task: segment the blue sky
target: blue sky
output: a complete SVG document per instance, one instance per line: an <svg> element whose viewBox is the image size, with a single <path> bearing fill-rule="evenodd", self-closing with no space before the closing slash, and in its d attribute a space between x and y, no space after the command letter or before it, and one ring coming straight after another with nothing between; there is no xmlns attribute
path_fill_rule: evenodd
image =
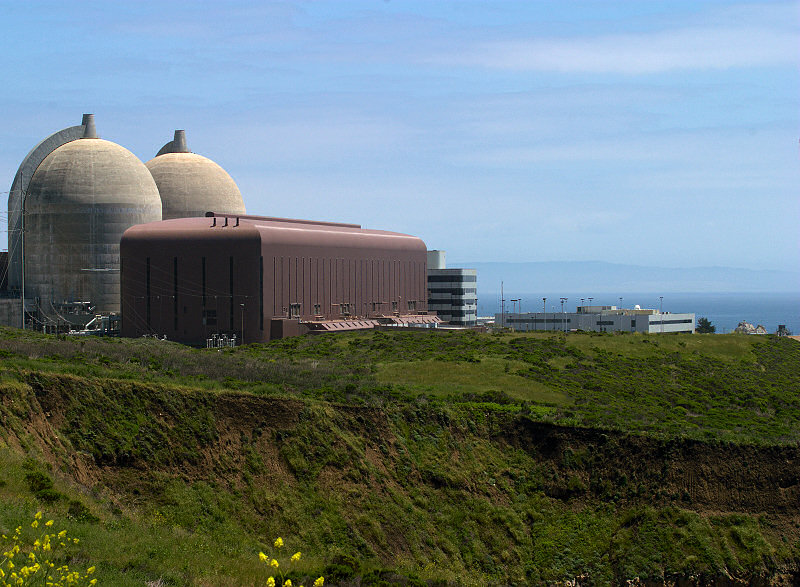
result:
<svg viewBox="0 0 800 587"><path fill-rule="evenodd" d="M374 0L359 2L0 2L4 125L0 129L0 173L9 187L19 162L37 141L56 130L79 123L83 112L95 112L99 134L130 149L145 162L180 128L186 129L190 149L220 163L238 182L249 213L350 222L421 236L430 248L447 249L449 261L601 261L675 267L715 265L796 271L800 265L800 2L639 1L411 2Z"/></svg>

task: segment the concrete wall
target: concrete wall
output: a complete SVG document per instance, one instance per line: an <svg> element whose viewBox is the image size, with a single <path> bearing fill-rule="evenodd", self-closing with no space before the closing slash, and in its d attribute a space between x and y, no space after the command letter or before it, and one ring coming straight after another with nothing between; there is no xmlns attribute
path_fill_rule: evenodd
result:
<svg viewBox="0 0 800 587"><path fill-rule="evenodd" d="M427 253L427 265L429 270L434 269L446 269L446 251L440 250L428 250Z"/></svg>
<svg viewBox="0 0 800 587"><path fill-rule="evenodd" d="M9 267L9 288L19 290L21 283L21 238L23 201L28 190L28 186L37 168L48 155L59 147L67 143L82 138L86 126L83 124L63 129L49 136L36 145L24 158L13 180L8 199L8 235Z"/></svg>
<svg viewBox="0 0 800 587"><path fill-rule="evenodd" d="M19 299L7 298L0 298L0 324L19 328L21 325L21 302Z"/></svg>

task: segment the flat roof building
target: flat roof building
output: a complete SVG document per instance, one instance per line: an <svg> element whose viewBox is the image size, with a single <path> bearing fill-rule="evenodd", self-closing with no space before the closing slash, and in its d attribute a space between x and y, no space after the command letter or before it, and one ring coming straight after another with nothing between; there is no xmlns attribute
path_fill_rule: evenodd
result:
<svg viewBox="0 0 800 587"><path fill-rule="evenodd" d="M201 218L182 218L133 226L124 233L121 244L122 336L156 335L199 346L217 334L249 343L276 338L305 330L341 330L370 327L380 322L401 323L439 322L427 313L426 246L418 237L392 232L362 229L359 225L225 214L215 214Z"/></svg>
<svg viewBox="0 0 800 587"><path fill-rule="evenodd" d="M578 306L575 312L511 313L495 314L495 324L503 324L517 331L580 331L659 333L693 333L695 329L695 313L663 313L656 309L644 309L637 307L630 309L617 308L616 306Z"/></svg>
<svg viewBox="0 0 800 587"><path fill-rule="evenodd" d="M457 326L475 326L477 322L477 273L476 269L452 268L446 268L446 252L441 250L432 250L427 252L428 310L435 313L444 321Z"/></svg>

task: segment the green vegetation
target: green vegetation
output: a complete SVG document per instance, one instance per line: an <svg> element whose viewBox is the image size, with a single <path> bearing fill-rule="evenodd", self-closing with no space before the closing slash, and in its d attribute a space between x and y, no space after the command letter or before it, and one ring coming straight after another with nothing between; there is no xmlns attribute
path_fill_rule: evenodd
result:
<svg viewBox="0 0 800 587"><path fill-rule="evenodd" d="M6 329L0 339L0 385L37 384L35 380L47 381L47 374L69 374L95 381L118 380L113 394L151 394L145 383L157 384L166 415L181 413L184 406L174 404L173 388L200 394L233 390L259 396L311 399L379 407L420 400L452 404L481 400L513 405L537 418L568 424L644 433L664 437L683 437L758 444L796 444L800 438L800 379L800 347L796 341L775 337L580 334L483 335L470 332L373 332L292 338L268 344L216 351L193 349L163 341L108 339L63 339ZM82 387L83 402L113 405L115 399ZM184 431L190 438L207 426L198 421L199 428ZM147 443L163 444L153 429Z"/></svg>
<svg viewBox="0 0 800 587"><path fill-rule="evenodd" d="M264 585L270 569L257 559L276 536L293 537L286 549L304 552L289 576L296 585L324 574L327 586L359 576L362 585L550 583L587 575L593 584L670 577L769 576L799 568L800 536L796 499L800 430L800 343L779 337L576 334L487 335L469 332L380 331L297 338L221 351L189 348L156 340L68 339L4 329L0 342L0 532L5 533L40 510L82 541L69 563L95 562L98 584L137 585L161 579L165 585Z"/></svg>
<svg viewBox="0 0 800 587"><path fill-rule="evenodd" d="M701 317L697 320L696 332L700 334L711 334L716 332L716 327L707 319L709 318Z"/></svg>

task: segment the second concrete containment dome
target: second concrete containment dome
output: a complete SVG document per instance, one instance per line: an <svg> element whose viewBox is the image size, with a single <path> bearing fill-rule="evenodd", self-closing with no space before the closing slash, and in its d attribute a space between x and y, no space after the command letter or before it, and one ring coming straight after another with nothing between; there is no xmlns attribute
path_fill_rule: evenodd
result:
<svg viewBox="0 0 800 587"><path fill-rule="evenodd" d="M131 225L161 220L161 202L156 184L145 165L128 150L114 143L97 138L92 119L83 138L69 142L52 151L40 164L31 178L25 199L24 236L25 298L36 298L40 310L46 315L55 313L59 303L67 301L84 301L92 303L97 313L119 311L119 246L122 233Z"/></svg>
<svg viewBox="0 0 800 587"><path fill-rule="evenodd" d="M155 157L146 163L158 187L163 205L162 216L164 220L191 217L202 217L209 211L231 214L246 214L245 208L241 194L235 182L223 168L211 160L188 150L184 131L176 130L174 140L164 146Z"/></svg>

